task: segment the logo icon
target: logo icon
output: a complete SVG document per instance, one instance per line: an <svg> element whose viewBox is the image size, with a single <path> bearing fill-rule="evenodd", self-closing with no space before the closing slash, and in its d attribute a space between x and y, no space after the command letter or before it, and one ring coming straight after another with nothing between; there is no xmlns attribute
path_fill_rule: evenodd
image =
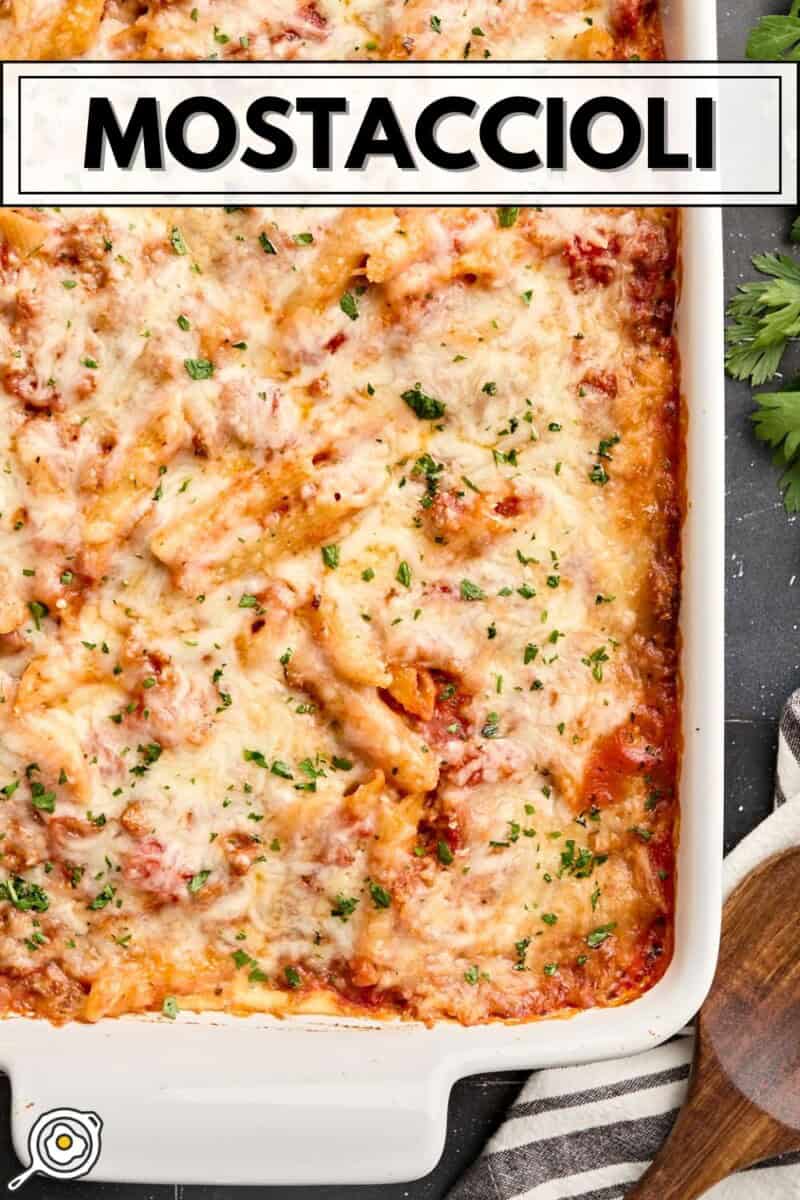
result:
<svg viewBox="0 0 800 1200"><path fill-rule="evenodd" d="M8 1190L15 1191L37 1172L56 1179L74 1179L87 1175L100 1157L102 1120L95 1112L64 1108L59 1108L40 1114L28 1133L28 1152L31 1165L8 1183Z"/></svg>

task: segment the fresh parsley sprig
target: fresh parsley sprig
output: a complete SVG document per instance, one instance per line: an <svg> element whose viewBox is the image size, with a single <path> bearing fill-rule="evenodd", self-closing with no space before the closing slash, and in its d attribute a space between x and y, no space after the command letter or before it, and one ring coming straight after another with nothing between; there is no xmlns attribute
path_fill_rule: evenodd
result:
<svg viewBox="0 0 800 1200"><path fill-rule="evenodd" d="M783 495L785 509L790 514L800 512L800 380L798 383L776 393L760 393L755 397L759 406L752 415L756 436L775 450L773 461L782 472L778 485Z"/></svg>
<svg viewBox="0 0 800 1200"><path fill-rule="evenodd" d="M728 323L726 330L726 369L736 379L749 379L754 386L760 386L776 374L789 341L800 335L800 263L785 254L756 255L751 262L768 280L741 284L727 309ZM795 226L800 237L800 222L796 221Z"/></svg>
<svg viewBox="0 0 800 1200"><path fill-rule="evenodd" d="M726 366L729 374L738 379L748 379L756 387L776 376L789 341L800 335L800 262L786 255L768 254L753 257L753 264L768 279L741 285L728 307L728 324L726 330ZM774 450L774 464L781 470L779 484L787 513L800 513L800 380L778 391L754 393L757 409L751 415L756 436ZM800 236L800 218L793 225L792 237Z"/></svg>
<svg viewBox="0 0 800 1200"><path fill-rule="evenodd" d="M771 15L762 17L750 33L746 50L747 56L750 60L800 62L800 0L794 0L787 15Z"/></svg>
<svg viewBox="0 0 800 1200"><path fill-rule="evenodd" d="M772 253L753 257L752 263L766 279L740 285L727 310L725 363L728 373L736 379L749 380L756 388L777 375L789 342L800 335L800 262L787 255ZM787 513L800 513L800 384L800 379L779 391L754 394L757 408L751 415L756 436L774 450L774 463L782 472L779 483ZM766 61L800 61L800 0L792 0L788 14L763 16L750 33L746 51L748 59ZM800 219L799 215L794 221L789 235L792 242L800 243Z"/></svg>

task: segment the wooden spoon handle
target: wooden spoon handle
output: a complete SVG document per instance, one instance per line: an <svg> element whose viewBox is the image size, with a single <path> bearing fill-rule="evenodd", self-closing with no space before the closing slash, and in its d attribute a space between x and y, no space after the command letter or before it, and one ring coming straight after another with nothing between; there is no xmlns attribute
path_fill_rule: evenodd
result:
<svg viewBox="0 0 800 1200"><path fill-rule="evenodd" d="M691 1081L689 1099L679 1114L668 1138L657 1154L651 1166L628 1194L625 1200L696 1200L714 1185L735 1172L766 1158L796 1148L798 1144L798 1133L784 1128L753 1106L726 1081L720 1088L720 1076L697 1070ZM707 1052L701 1045L700 1058L705 1059Z"/></svg>
<svg viewBox="0 0 800 1200"><path fill-rule="evenodd" d="M625 1200L695 1200L740 1165L719 1154L718 1130L712 1125L703 1131L694 1121L684 1119L685 1109L678 1118L671 1134L656 1156L651 1166L628 1194Z"/></svg>
<svg viewBox="0 0 800 1200"><path fill-rule="evenodd" d="M728 1172L724 1171L718 1175L713 1174L698 1176L695 1169L695 1163L689 1159L681 1159L671 1149L669 1153L660 1152L655 1161L638 1182L626 1195L626 1200L697 1200L716 1183L725 1178Z"/></svg>

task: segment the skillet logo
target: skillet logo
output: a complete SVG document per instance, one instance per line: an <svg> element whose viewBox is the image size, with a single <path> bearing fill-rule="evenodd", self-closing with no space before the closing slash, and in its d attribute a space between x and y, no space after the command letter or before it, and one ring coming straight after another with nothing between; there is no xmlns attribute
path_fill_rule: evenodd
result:
<svg viewBox="0 0 800 1200"><path fill-rule="evenodd" d="M38 1173L54 1179L67 1180L83 1177L95 1166L101 1154L101 1135L103 1122L96 1112L67 1108L57 1108L41 1114L34 1123L28 1135L29 1166L7 1184L9 1192L17 1190L33 1175Z"/></svg>

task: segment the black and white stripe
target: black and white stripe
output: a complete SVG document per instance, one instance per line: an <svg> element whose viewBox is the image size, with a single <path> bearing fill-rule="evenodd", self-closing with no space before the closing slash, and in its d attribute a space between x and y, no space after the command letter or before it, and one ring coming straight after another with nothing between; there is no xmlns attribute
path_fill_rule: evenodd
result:
<svg viewBox="0 0 800 1200"><path fill-rule="evenodd" d="M688 1028L665 1044L638 1056L586 1066L544 1070L532 1075L481 1157L451 1191L447 1200L622 1200L628 1187L640 1177L667 1135L684 1098L693 1050L692 1029ZM789 698L781 717L775 787L776 809L791 802L761 825L726 861L726 894L759 860L800 841L800 805L790 803L800 798L800 689ZM800 1200L800 1153L763 1164L721 1183L708 1194L711 1200Z"/></svg>

